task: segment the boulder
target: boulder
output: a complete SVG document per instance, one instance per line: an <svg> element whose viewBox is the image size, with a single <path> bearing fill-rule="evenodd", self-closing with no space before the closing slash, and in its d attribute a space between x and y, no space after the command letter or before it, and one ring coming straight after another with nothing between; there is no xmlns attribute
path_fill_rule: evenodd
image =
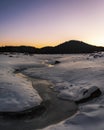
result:
<svg viewBox="0 0 104 130"><path fill-rule="evenodd" d="M61 62L56 60L54 63L55 64L59 64Z"/></svg>
<svg viewBox="0 0 104 130"><path fill-rule="evenodd" d="M100 89L94 86L94 87L90 89L83 92L83 95L86 95L84 94L89 95L79 100L75 101L77 103L83 103L91 100L95 98L100 96L102 93Z"/></svg>
<svg viewBox="0 0 104 130"><path fill-rule="evenodd" d="M58 95L59 98L65 100L72 100L77 103L83 103L93 99L100 96L102 93L100 89L98 87L94 86L88 86L84 87L76 86L72 86L74 87L66 88L64 91L64 89L60 91L60 93Z"/></svg>

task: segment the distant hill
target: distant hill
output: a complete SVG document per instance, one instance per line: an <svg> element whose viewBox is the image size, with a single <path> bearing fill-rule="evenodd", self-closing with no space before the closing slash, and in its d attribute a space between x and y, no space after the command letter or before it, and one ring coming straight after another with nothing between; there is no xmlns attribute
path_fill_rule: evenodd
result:
<svg viewBox="0 0 104 130"><path fill-rule="evenodd" d="M39 49L34 47L28 46L6 46L4 47L0 47L0 52L12 52L25 53L33 54L34 53L38 53Z"/></svg>
<svg viewBox="0 0 104 130"><path fill-rule="evenodd" d="M99 47L91 45L88 44L81 41L73 40L69 41L68 41L61 44L57 46L53 47L45 47L40 49L40 53L53 54L66 54L81 53L92 53L96 51L104 51L104 47Z"/></svg>
<svg viewBox="0 0 104 130"><path fill-rule="evenodd" d="M16 47L18 46L12 46L0 47L0 52L17 52L22 53L37 54L71 54L86 53L92 53L96 51L104 51L104 47L99 47L91 45L88 44L81 41L73 40L69 41L68 41L54 47L49 46L41 48L41 49L33 47L27 46L22 46Z"/></svg>

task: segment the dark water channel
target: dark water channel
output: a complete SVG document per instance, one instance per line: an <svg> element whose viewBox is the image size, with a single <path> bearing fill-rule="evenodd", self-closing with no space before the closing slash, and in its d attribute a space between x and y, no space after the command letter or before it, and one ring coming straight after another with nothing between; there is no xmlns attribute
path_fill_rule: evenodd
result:
<svg viewBox="0 0 104 130"><path fill-rule="evenodd" d="M52 88L54 84L53 84L49 81L46 80L33 78L26 76L32 83L33 87L36 89L43 100L43 105L45 109L35 116L36 113L33 113L23 118L4 118L1 117L0 120L0 130L34 130L41 129L45 127L50 125L55 124L66 119L76 113L76 112L78 108L76 104L72 101L68 101L62 100L57 98L57 93L52 90L51 88ZM39 113L40 109L39 111L36 111Z"/></svg>

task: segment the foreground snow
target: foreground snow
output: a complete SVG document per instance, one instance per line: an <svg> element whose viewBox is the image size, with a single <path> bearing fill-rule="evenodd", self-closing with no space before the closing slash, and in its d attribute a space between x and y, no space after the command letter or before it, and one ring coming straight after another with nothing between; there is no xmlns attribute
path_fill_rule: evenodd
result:
<svg viewBox="0 0 104 130"><path fill-rule="evenodd" d="M41 100L42 100L37 93L31 86L31 83L25 79L26 78L21 75L15 75L13 74L13 70L19 68L23 69L23 73L29 76L36 78L40 78L49 80L55 84L55 86L51 89L58 92L58 97L61 98L69 100L75 100L82 99L89 96L89 94L93 92L96 88L98 88L102 91L102 95L100 97L86 103L82 104L79 106L79 110L74 116L63 121L58 124L53 125L49 126L43 129L46 130L104 130L104 95L103 97L104 89L104 53L102 52L103 53L99 53L88 55L41 55L25 56L21 54L17 54L12 57L1 55L1 59L2 63L1 62L0 66L2 70L0 70L0 75L1 89L6 92L7 90L7 97L5 94L5 102L10 99L8 97L10 93L12 93L11 100L10 100L12 103L16 103L18 107L17 108L19 109L24 109L24 107L40 104ZM59 64L53 64L56 60L62 62ZM86 94L84 96L83 93L87 90L88 90ZM3 96L0 96L0 101L1 101ZM19 108L20 104L23 104L21 108ZM19 99L22 97L22 98L21 102ZM9 85L9 91L8 89L7 85L8 87ZM7 101L7 106L8 106L8 102ZM3 108L1 107L0 107L1 110ZM15 93L16 90L16 95ZM3 95L4 91L2 94ZM33 101L35 100L36 102Z"/></svg>
<svg viewBox="0 0 104 130"><path fill-rule="evenodd" d="M93 88L95 89L97 86L102 92L102 96L91 101L80 105L78 113L72 117L58 124L50 126L46 128L43 129L46 130L104 130L104 95L103 97L104 89L104 53L95 53L97 54L82 56L78 56L71 58L61 58L62 62L64 62L64 65L60 64L60 68L62 69L63 67L64 71L63 76L66 81L68 82L58 83L57 84L55 88L56 91L59 91L59 97L66 99L72 99L76 101L78 99L84 98L83 91L85 91L87 89L92 90L88 92L92 92ZM89 93L86 94L87 97Z"/></svg>
<svg viewBox="0 0 104 130"><path fill-rule="evenodd" d="M33 107L40 105L40 104L42 101L42 100L35 89L33 89L31 82L27 81L26 78L21 75L17 75L14 73L15 67L15 62L18 60L15 58L11 58L7 56L1 55L0 56L0 112L17 112L22 111L27 109L31 109ZM22 62L21 58L20 61ZM19 62L18 64L20 64Z"/></svg>

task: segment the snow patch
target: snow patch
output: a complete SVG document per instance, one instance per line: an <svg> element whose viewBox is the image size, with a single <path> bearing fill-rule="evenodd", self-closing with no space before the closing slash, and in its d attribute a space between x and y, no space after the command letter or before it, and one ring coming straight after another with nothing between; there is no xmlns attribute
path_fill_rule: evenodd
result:
<svg viewBox="0 0 104 130"><path fill-rule="evenodd" d="M98 90L98 87L94 86L90 86L84 87L75 86L70 88L69 88L60 92L60 94L58 96L59 98L68 100L79 101L83 99L85 99L91 96L91 94Z"/></svg>
<svg viewBox="0 0 104 130"><path fill-rule="evenodd" d="M18 60L12 57L12 61L8 56L0 55L0 61L3 61L0 64L0 112L17 112L32 108L33 107L40 105L40 104L42 101L42 100L37 91L32 87L32 83L29 81L24 77L22 77L13 73L15 68L14 63Z"/></svg>

